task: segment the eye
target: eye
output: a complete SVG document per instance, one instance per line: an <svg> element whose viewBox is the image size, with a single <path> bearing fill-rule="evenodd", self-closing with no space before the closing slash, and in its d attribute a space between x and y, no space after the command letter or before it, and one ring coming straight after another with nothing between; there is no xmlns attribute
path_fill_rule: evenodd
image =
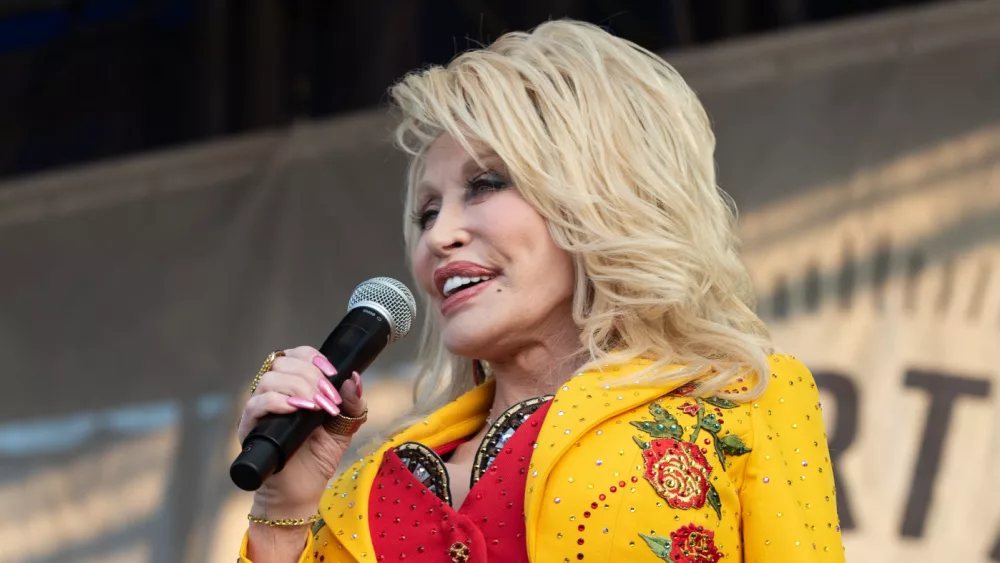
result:
<svg viewBox="0 0 1000 563"><path fill-rule="evenodd" d="M433 208L426 208L413 214L412 219L413 223L419 227L421 231L426 231L438 214L438 210Z"/></svg>
<svg viewBox="0 0 1000 563"><path fill-rule="evenodd" d="M510 186L510 182L503 175L491 170L487 170L470 179L467 183L467 188L471 197L475 197L502 190Z"/></svg>

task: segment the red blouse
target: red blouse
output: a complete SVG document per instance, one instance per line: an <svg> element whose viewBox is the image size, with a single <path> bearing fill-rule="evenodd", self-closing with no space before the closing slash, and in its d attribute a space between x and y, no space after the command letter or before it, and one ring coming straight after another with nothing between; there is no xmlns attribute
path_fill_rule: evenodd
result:
<svg viewBox="0 0 1000 563"><path fill-rule="evenodd" d="M530 458L550 401L540 398L531 404L525 402L510 408L494 423L484 439L474 465L469 495L456 511L451 505L446 472L440 456L452 452L460 442L445 445L433 451L419 444L406 444L385 453L369 502L370 525L378 561L402 561L477 563L493 562L528 563L525 535L524 510L524 491ZM534 411L526 416L522 410L528 407Z"/></svg>

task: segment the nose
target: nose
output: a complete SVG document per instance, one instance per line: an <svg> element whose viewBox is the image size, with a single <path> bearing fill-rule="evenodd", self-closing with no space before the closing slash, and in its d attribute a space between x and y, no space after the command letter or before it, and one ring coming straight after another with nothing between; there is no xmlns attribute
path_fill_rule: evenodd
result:
<svg viewBox="0 0 1000 563"><path fill-rule="evenodd" d="M439 256L446 256L453 251L468 245L471 239L471 235L465 223L465 216L462 206L457 204L444 204L439 211L434 221L425 234L425 240L433 253Z"/></svg>

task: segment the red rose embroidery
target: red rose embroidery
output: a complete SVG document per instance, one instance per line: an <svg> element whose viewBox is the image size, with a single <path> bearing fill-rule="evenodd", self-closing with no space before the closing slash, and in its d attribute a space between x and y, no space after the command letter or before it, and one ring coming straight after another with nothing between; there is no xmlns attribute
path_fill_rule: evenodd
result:
<svg viewBox="0 0 1000 563"><path fill-rule="evenodd" d="M679 409L684 413L692 416L696 416L699 410L699 405L688 402L683 403L685 404L680 405Z"/></svg>
<svg viewBox="0 0 1000 563"><path fill-rule="evenodd" d="M671 533L671 541L670 560L677 563L717 563L723 556L714 544L714 532L692 524L688 524Z"/></svg>
<svg viewBox="0 0 1000 563"><path fill-rule="evenodd" d="M712 469L697 446L688 442L682 442L669 438L652 440L643 452L646 468L644 476L670 507L681 509L699 509L704 506L710 486L709 479Z"/></svg>
<svg viewBox="0 0 1000 563"><path fill-rule="evenodd" d="M691 395L697 387L697 385L693 383L686 383L675 389L667 394L670 396L682 397Z"/></svg>

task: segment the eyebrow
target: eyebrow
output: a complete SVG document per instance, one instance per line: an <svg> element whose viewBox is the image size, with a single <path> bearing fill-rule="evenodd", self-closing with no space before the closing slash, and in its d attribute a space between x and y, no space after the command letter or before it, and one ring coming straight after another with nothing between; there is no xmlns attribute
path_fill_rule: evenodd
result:
<svg viewBox="0 0 1000 563"><path fill-rule="evenodd" d="M484 166L487 166L489 161L495 161L503 164L502 160L496 152L490 149L476 155L476 158L468 157L461 167L461 173L463 178L469 177L476 173L484 170ZM422 179L416 186L415 194L417 202L424 199L424 195L428 192L438 192L440 191L435 184Z"/></svg>
<svg viewBox="0 0 1000 563"><path fill-rule="evenodd" d="M476 155L476 158L469 157L462 167L463 176L467 177L477 172L482 171L485 165L487 165L488 161L497 161L501 163L504 162L502 160L496 152L490 149ZM477 158L479 162L476 161Z"/></svg>

